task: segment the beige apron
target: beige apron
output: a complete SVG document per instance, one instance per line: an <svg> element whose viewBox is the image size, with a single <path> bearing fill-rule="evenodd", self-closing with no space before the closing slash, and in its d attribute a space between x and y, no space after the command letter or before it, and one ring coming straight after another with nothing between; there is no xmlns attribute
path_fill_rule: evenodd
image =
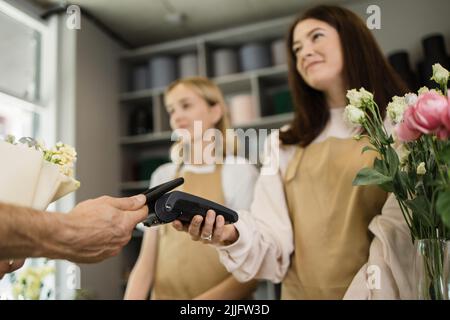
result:
<svg viewBox="0 0 450 320"><path fill-rule="evenodd" d="M218 253L214 247L196 241L192 241L190 236L185 232L176 231L170 224L160 226L158 254L154 287L152 294L152 299L192 299L217 285L230 276L222 264L220 263ZM185 172L182 176L185 180L184 184L178 189L213 201L223 205L224 203L224 196L222 188L221 170L223 166L217 165L215 169L212 173L201 173ZM176 177L180 176L178 170Z"/></svg>
<svg viewBox="0 0 450 320"><path fill-rule="evenodd" d="M295 250L291 257L291 264L282 285L282 299L342 299L353 278L363 264L367 262L371 237L368 226L374 216L380 213L388 195L376 186L352 186L352 181L362 167L371 167L376 154L370 151L361 154L361 149L369 143L365 140L329 138L322 142L312 144L305 148L298 148L287 169L284 183L289 212L294 231L294 240Z"/></svg>

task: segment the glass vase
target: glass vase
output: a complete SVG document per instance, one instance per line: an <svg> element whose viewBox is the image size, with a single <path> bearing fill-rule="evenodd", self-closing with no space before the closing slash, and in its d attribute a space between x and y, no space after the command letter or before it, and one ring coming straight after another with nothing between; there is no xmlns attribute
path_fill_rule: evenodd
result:
<svg viewBox="0 0 450 320"><path fill-rule="evenodd" d="M415 297L419 300L448 300L448 295L447 286L444 268L448 267L446 262L444 266L445 256L449 250L445 248L448 246L448 242L442 240L432 239L415 240L415 257L414 265L415 287Z"/></svg>

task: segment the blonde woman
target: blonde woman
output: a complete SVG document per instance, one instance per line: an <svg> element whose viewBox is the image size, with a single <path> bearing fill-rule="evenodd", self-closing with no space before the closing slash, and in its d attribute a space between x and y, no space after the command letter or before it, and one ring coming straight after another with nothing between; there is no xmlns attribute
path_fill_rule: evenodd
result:
<svg viewBox="0 0 450 320"><path fill-rule="evenodd" d="M151 177L151 186L157 185L177 177L184 177L185 182L181 187L182 191L206 198L231 208L249 207L252 200L253 190L258 174L256 168L244 160L236 158L234 150L228 154L226 129L229 125L226 106L220 89L211 81L201 76L177 80L168 87L165 93L165 105L170 117L171 128L177 132L181 139L172 148L173 161L158 168ZM124 299L146 299L151 291L151 299L244 299L250 297L256 286L255 280L241 284L221 265L217 252L212 246L206 246L199 242L192 241L188 234L178 232L170 225L164 225L157 228L153 227L146 229L139 257L131 273ZM211 154L218 154L216 163L202 157L203 153L195 155L193 151L203 150L211 144L211 140L203 139L204 131L214 128L224 136L223 144L217 145Z"/></svg>

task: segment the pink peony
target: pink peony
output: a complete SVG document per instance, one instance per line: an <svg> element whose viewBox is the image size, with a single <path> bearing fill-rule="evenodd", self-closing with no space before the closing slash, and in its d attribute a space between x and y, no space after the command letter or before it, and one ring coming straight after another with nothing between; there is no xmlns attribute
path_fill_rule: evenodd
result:
<svg viewBox="0 0 450 320"><path fill-rule="evenodd" d="M421 134L436 134L439 139L444 140L450 138L450 98L446 98L434 90L424 93L419 96L414 106L409 106L405 111L403 117L403 121L396 126L395 130L400 140L405 141L411 141L415 140L421 136Z"/></svg>
<svg viewBox="0 0 450 320"><path fill-rule="evenodd" d="M413 119L410 119L409 123L411 127L422 132L423 133L428 134L434 132L444 125L443 120L444 117L448 117L448 108L449 110L448 102L446 98L435 91L429 91L419 96L417 101L414 106Z"/></svg>
<svg viewBox="0 0 450 320"><path fill-rule="evenodd" d="M395 130L396 134L401 141L407 141L405 142L412 141L418 139L421 135L422 133L416 129L416 124L414 118L414 107L408 107L405 111L403 117L403 121L398 124L395 128Z"/></svg>

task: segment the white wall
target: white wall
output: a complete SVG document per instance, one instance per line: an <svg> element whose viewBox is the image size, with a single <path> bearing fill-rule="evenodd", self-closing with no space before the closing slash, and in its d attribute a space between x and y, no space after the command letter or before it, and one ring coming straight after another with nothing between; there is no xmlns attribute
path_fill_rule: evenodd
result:
<svg viewBox="0 0 450 320"><path fill-rule="evenodd" d="M118 102L119 84L119 54L122 48L87 19L82 19L81 30L77 30L76 57L76 111L75 118L76 146L78 154L78 159L76 171L77 178L81 181L81 187L75 196L77 202L103 195L117 196L120 177L119 158L119 106ZM120 256L94 265L81 265L81 287L93 292L99 299L117 299L123 297L120 289L121 269Z"/></svg>
<svg viewBox="0 0 450 320"><path fill-rule="evenodd" d="M76 79L76 32L65 27L65 18L62 16L52 16L51 21L52 27L56 29L57 62L56 81L55 85L56 89L56 101L55 105L56 113L56 130L55 134L57 142L58 140L76 147L75 124L74 122L75 114L76 89L75 91ZM67 271L71 263L64 260L58 260L56 263L56 299L72 299L74 292L67 285ZM70 211L75 205L76 194L72 193L57 201L56 206L56 211L66 212Z"/></svg>
<svg viewBox="0 0 450 320"><path fill-rule="evenodd" d="M119 105L118 101L119 85L118 58L123 49L86 18L81 17L81 30L71 30L66 27L66 14L61 14L51 20L56 20L58 33L57 108L57 139L75 146L78 156L75 174L81 185L78 191L65 197L57 203L57 210L66 212L72 209L75 204L87 199L105 195L118 196L119 169ZM119 299L122 295L120 284L121 274L120 257L115 257L98 264L80 265L81 288L87 291L98 299ZM56 278L57 292L57 299L71 299L74 292L66 289L68 261L57 261L58 274Z"/></svg>
<svg viewBox="0 0 450 320"><path fill-rule="evenodd" d="M379 6L381 10L381 29L372 31L379 43L383 51L386 55L398 50L405 50L409 52L411 60L412 68L416 69L416 64L423 56L421 41L423 37L432 33L442 33L446 37L447 53L450 53L450 0L365 0L351 3L345 6L358 14L366 20L369 15L366 12L368 6L373 4Z"/></svg>

